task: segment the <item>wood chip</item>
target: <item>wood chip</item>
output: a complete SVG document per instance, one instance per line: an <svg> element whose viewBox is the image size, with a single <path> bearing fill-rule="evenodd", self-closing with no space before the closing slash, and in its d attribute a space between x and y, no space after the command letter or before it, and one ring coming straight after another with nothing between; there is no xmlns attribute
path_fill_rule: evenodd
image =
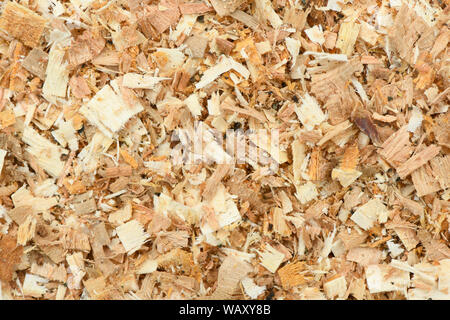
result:
<svg viewBox="0 0 450 320"><path fill-rule="evenodd" d="M117 233L119 238L128 254L131 254L140 249L141 246L147 241L148 235L143 229L140 223L136 220L132 220L116 228Z"/></svg>
<svg viewBox="0 0 450 320"><path fill-rule="evenodd" d="M12 2L8 2L4 8L0 20L0 29L9 35L21 41L26 45L32 47L36 47L39 43L45 27L46 21L45 19L31 10L19 4Z"/></svg>
<svg viewBox="0 0 450 320"><path fill-rule="evenodd" d="M427 147L423 150L413 156L400 166L398 167L397 171L400 177L400 178L404 178L410 174L414 171L422 166L439 154L441 148L438 146L432 145Z"/></svg>
<svg viewBox="0 0 450 320"><path fill-rule="evenodd" d="M114 81L106 85L86 104L81 107L80 111L86 118L100 129L106 136L111 137L126 124L131 117L143 110L142 105L137 100L133 93L120 88L117 81ZM103 111L110 109L110 112L106 113ZM109 114L108 118L102 117Z"/></svg>

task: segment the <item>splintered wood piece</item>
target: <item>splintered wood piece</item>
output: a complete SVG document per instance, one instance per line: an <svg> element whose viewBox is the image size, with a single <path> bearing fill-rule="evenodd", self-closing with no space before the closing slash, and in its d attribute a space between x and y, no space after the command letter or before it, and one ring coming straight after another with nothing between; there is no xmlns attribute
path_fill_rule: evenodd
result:
<svg viewBox="0 0 450 320"><path fill-rule="evenodd" d="M106 136L111 137L127 123L130 118L143 110L143 107L131 91L127 91L130 89L120 88L118 80L114 80L103 87L88 103L83 105L80 109L80 113L84 115L91 123L98 127L101 132Z"/></svg>
<svg viewBox="0 0 450 320"><path fill-rule="evenodd" d="M123 158L133 169L137 169L138 168L138 164L136 160L125 150L124 149L120 149L120 153Z"/></svg>
<svg viewBox="0 0 450 320"><path fill-rule="evenodd" d="M106 177L112 178L124 176L131 176L132 174L132 167L130 166L120 166L118 167L114 167L106 168L104 172Z"/></svg>
<svg viewBox="0 0 450 320"><path fill-rule="evenodd" d="M325 72L317 73L312 74L311 79L311 93L318 99L322 101L327 101L332 96L338 92L340 96L344 92L345 84L347 80L356 72L361 71L363 67L359 59L354 58L348 61L346 56L344 55L345 61L344 63L336 65L329 69ZM343 59L340 56L339 59Z"/></svg>
<svg viewBox="0 0 450 320"><path fill-rule="evenodd" d="M362 21L360 25L360 28L358 36L360 38L364 41L373 46L376 44L379 36L374 27L370 24L364 21Z"/></svg>
<svg viewBox="0 0 450 320"><path fill-rule="evenodd" d="M411 177L415 188L419 197L438 191L441 189L439 182L435 179L432 173L431 168L427 163L425 165L411 173Z"/></svg>
<svg viewBox="0 0 450 320"><path fill-rule="evenodd" d="M278 270L278 274L280 278L282 285L285 290L288 290L292 288L303 284L307 281L301 272L305 270L304 263L300 262L295 262L286 265Z"/></svg>
<svg viewBox="0 0 450 320"><path fill-rule="evenodd" d="M251 299L257 299L260 295L264 293L266 289L266 286L260 286L256 285L252 279L247 277L241 281L241 282L245 292Z"/></svg>
<svg viewBox="0 0 450 320"><path fill-rule="evenodd" d="M243 280L252 269L252 267L244 260L234 256L230 255L225 258L220 267L218 273L217 287L213 294L208 298L213 299L231 299L237 292L239 288L239 284L241 280Z"/></svg>
<svg viewBox="0 0 450 320"><path fill-rule="evenodd" d="M224 16L229 15L235 11L244 1L245 0L211 0L211 3L214 9L217 13L220 16Z"/></svg>
<svg viewBox="0 0 450 320"><path fill-rule="evenodd" d="M299 108L294 109L299 119L306 129L309 131L313 130L316 125L320 125L325 119L325 116L323 112L315 99L308 94L306 94L302 99L302 103Z"/></svg>
<svg viewBox="0 0 450 320"><path fill-rule="evenodd" d="M409 272L403 271L395 268L389 265L379 264L374 264L368 266L365 270L366 277L367 281L367 285L370 293L374 293L396 291L405 292L409 284L410 280Z"/></svg>
<svg viewBox="0 0 450 320"><path fill-rule="evenodd" d="M407 4L403 4L396 16L393 24L388 33L389 41L392 46L392 49L396 51L401 58L412 64L414 57L413 48L415 43L420 40L421 37L431 37L427 40L433 39L435 36L427 31L432 30L426 23L422 17L418 16L414 10L410 8ZM416 26L413 28L409 27L412 25Z"/></svg>
<svg viewBox="0 0 450 320"><path fill-rule="evenodd" d="M273 211L273 225L274 231L278 233L282 236L286 237L291 235L291 231L287 223L286 217L281 208L274 208Z"/></svg>
<svg viewBox="0 0 450 320"><path fill-rule="evenodd" d="M359 160L359 150L357 145L352 145L346 149L342 158L340 161L340 165L339 168L334 168L332 172L332 179L338 179L342 186L346 187L350 185L360 176L361 176L362 172L355 170Z"/></svg>
<svg viewBox="0 0 450 320"><path fill-rule="evenodd" d="M56 265L49 263L45 263L42 265L38 265L37 263L33 263L30 268L30 272L51 281L56 281L64 283L67 279L67 273L65 268L63 264L57 265Z"/></svg>
<svg viewBox="0 0 450 320"><path fill-rule="evenodd" d="M69 85L71 89L71 93L77 98L83 98L88 96L91 92L91 91L87 82L83 77L77 76L72 76L69 81Z"/></svg>
<svg viewBox="0 0 450 320"><path fill-rule="evenodd" d="M181 3L180 2L179 7L181 14L185 15L190 14L202 14L214 11L214 8L206 5L205 3L198 2L196 3Z"/></svg>
<svg viewBox="0 0 450 320"><path fill-rule="evenodd" d="M261 16L269 22L274 29L276 29L280 28L283 23L281 19L278 15L274 9L270 0L256 0L255 2L256 6L256 10L259 11L260 15Z"/></svg>
<svg viewBox="0 0 450 320"><path fill-rule="evenodd" d="M261 260L261 265L265 267L268 270L273 273L275 273L285 257L284 253L281 252L277 250L270 245L269 244L265 244L265 245L262 252L257 252L260 254Z"/></svg>
<svg viewBox="0 0 450 320"><path fill-rule="evenodd" d="M46 71L46 76L45 81L43 87L43 95L50 97L54 96L59 97L65 97L66 95L67 86L69 79L69 71L67 67L67 63L63 62L65 51L59 48L55 45L53 45L50 51Z"/></svg>
<svg viewBox="0 0 450 320"><path fill-rule="evenodd" d="M347 283L344 276L340 276L340 277L327 281L323 286L325 293L329 299L332 299L336 297L341 298L343 297L347 289Z"/></svg>
<svg viewBox="0 0 450 320"><path fill-rule="evenodd" d="M67 150L61 148L51 142L47 139L38 134L35 130L30 127L25 127L22 137L23 142L29 145L26 150L37 159L38 164L53 177L59 177L62 172L64 167L64 163L60 159L62 154L67 154Z"/></svg>
<svg viewBox="0 0 450 320"><path fill-rule="evenodd" d="M17 234L17 241L18 245L20 245L25 246L29 240L30 241L34 237L36 230L36 225L37 221L36 218L31 215L28 215L24 222L20 225Z"/></svg>
<svg viewBox="0 0 450 320"><path fill-rule="evenodd" d="M138 221L134 219L130 221L117 227L116 230L118 236L128 255L132 254L141 248L141 247L147 240L149 236L144 230L142 225Z"/></svg>
<svg viewBox="0 0 450 320"><path fill-rule="evenodd" d="M228 173L231 168L231 165L227 164L220 164L214 172L206 182L206 185L203 194L204 199L208 201L212 199L216 193L217 191L218 186L220 182Z"/></svg>
<svg viewBox="0 0 450 320"><path fill-rule="evenodd" d="M30 47L36 47L39 43L45 27L46 19L45 19L29 9L19 4L10 1L6 5L0 18L0 29L17 39L21 41L26 45Z"/></svg>
<svg viewBox="0 0 450 320"><path fill-rule="evenodd" d="M253 30L257 30L259 26L259 23L257 19L253 16L248 14L243 11L239 10L236 10L230 14L230 16L237 20L241 22L245 25L253 29Z"/></svg>
<svg viewBox="0 0 450 320"><path fill-rule="evenodd" d="M39 276L26 273L24 281L22 285L22 290L24 295L39 298L43 296L47 291L47 288L43 285L49 282L48 281L48 280Z"/></svg>
<svg viewBox="0 0 450 320"><path fill-rule="evenodd" d="M0 125L2 129L6 128L16 123L16 118L13 111L11 110L5 110L1 112L0 113Z"/></svg>
<svg viewBox="0 0 450 320"><path fill-rule="evenodd" d="M150 12L145 18L160 34L164 32L171 26L177 23L180 17L180 13L178 8L168 8L165 10L159 10L156 6L151 8Z"/></svg>
<svg viewBox="0 0 450 320"><path fill-rule="evenodd" d="M83 34L77 37L75 42L71 46L68 51L68 58L69 64L73 67L77 66L90 60L96 56L102 51L105 46L106 42L105 40L98 32L90 30L85 30Z"/></svg>
<svg viewBox="0 0 450 320"><path fill-rule="evenodd" d="M33 74L39 77L40 79L45 80L46 76L46 71L48 60L48 54L39 48L33 48L30 52L25 58L22 63L22 66L27 70Z"/></svg>
<svg viewBox="0 0 450 320"><path fill-rule="evenodd" d="M377 264L381 261L382 257L382 252L379 250L375 248L368 248L356 247L358 248L353 248L348 251L346 258L347 260L356 262L362 265L363 266L367 266L373 264Z"/></svg>
<svg viewBox="0 0 450 320"><path fill-rule="evenodd" d="M404 228L398 227L393 229L397 234L400 239L407 250L410 251L414 249L417 245L419 243L419 239L417 237L416 231L412 229L408 228Z"/></svg>
<svg viewBox="0 0 450 320"><path fill-rule="evenodd" d="M61 240L63 245L64 249L78 250L88 252L91 250L91 245L90 247L89 239L87 234L80 230L75 230L71 228L64 230Z"/></svg>
<svg viewBox="0 0 450 320"><path fill-rule="evenodd" d="M215 42L220 51L227 55L230 55L235 46L232 42L226 40L221 38L217 38L216 37Z"/></svg>
<svg viewBox="0 0 450 320"><path fill-rule="evenodd" d="M316 145L321 146L338 135L342 133L348 129L352 127L352 123L347 120L331 128L320 140Z"/></svg>
<svg viewBox="0 0 450 320"><path fill-rule="evenodd" d="M79 215L83 215L91 213L96 211L97 210L97 206L95 201L96 200L90 197L89 198L81 200L82 199L78 199L73 202L73 205L75 213Z"/></svg>
<svg viewBox="0 0 450 320"><path fill-rule="evenodd" d="M392 135L383 143L379 152L389 163L396 167L400 164L406 161L414 149L409 140L409 133L407 130L407 126L404 126Z"/></svg>
<svg viewBox="0 0 450 320"><path fill-rule="evenodd" d="M351 221L352 220L360 227L365 230L369 230L374 224L377 220L379 223L383 223L387 221L388 212L386 207L380 200L376 199L372 199L362 206L358 208L355 212L351 217Z"/></svg>
<svg viewBox="0 0 450 320"><path fill-rule="evenodd" d="M347 187L349 186L359 178L362 174L362 172L354 169L348 169L334 168L332 171L332 179L337 179L339 182L343 187Z"/></svg>
<svg viewBox="0 0 450 320"><path fill-rule="evenodd" d="M132 208L131 203L128 202L124 207L110 214L108 218L108 221L113 224L119 225L131 219L132 215Z"/></svg>
<svg viewBox="0 0 450 320"><path fill-rule="evenodd" d="M196 83L195 88L200 89L206 86L218 78L222 74L231 70L234 70L241 74L244 78L248 78L250 74L249 70L244 66L236 61L232 58L223 57L216 65L212 67L205 71L200 81Z"/></svg>
<svg viewBox="0 0 450 320"><path fill-rule="evenodd" d="M4 165L5 156L7 155L7 151L2 149L0 149L0 174L2 170Z"/></svg>
<svg viewBox="0 0 450 320"><path fill-rule="evenodd" d="M317 189L315 184L310 181L308 181L308 182L298 187L297 190L296 197L299 199L300 203L305 204L311 201L312 200L317 198L318 194Z"/></svg>
<svg viewBox="0 0 450 320"><path fill-rule="evenodd" d="M246 39L239 42L236 46L235 50L239 52L243 55L245 59L250 72L251 77L254 82L259 82L264 78L264 74L265 70L262 59L258 51L252 38L250 37Z"/></svg>
<svg viewBox="0 0 450 320"><path fill-rule="evenodd" d="M443 157L438 156L431 160L430 162L432 169L432 174L435 176L439 183L442 189L448 189L450 186L450 155L447 155Z"/></svg>
<svg viewBox="0 0 450 320"><path fill-rule="evenodd" d="M338 38L336 43L336 47L340 49L342 53L348 56L352 54L356 40L360 30L360 24L353 22L345 22L341 24L339 31Z"/></svg>
<svg viewBox="0 0 450 320"><path fill-rule="evenodd" d="M434 145L430 145L423 150L419 152L409 159L404 163L397 168L397 172L402 179L403 179L416 170L438 155L442 147Z"/></svg>
<svg viewBox="0 0 450 320"><path fill-rule="evenodd" d="M106 298L106 293L107 295L106 289L106 281L104 277L99 277L97 278L91 278L84 281L83 282L86 289L92 299L99 300Z"/></svg>
<svg viewBox="0 0 450 320"><path fill-rule="evenodd" d="M134 73L128 73L124 75L122 85L127 88L136 89L154 89L157 84L164 80L168 80L171 78L159 77L155 77L147 75L142 75Z"/></svg>
<svg viewBox="0 0 450 320"><path fill-rule="evenodd" d="M205 51L208 44L208 39L200 36L190 36L185 42L189 49L193 58L203 58L204 56Z"/></svg>
<svg viewBox="0 0 450 320"><path fill-rule="evenodd" d="M145 36L135 28L126 26L119 31L111 33L112 38L114 45L118 51L123 51L128 48L139 45L146 40ZM95 55L95 51L93 55L92 52L88 57ZM101 50L96 53L100 53Z"/></svg>

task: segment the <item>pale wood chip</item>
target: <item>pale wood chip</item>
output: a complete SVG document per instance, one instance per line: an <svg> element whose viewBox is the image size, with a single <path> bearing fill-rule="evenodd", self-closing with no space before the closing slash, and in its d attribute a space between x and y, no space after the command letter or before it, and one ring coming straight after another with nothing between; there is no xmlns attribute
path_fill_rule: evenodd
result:
<svg viewBox="0 0 450 320"><path fill-rule="evenodd" d="M448 189L450 186L450 155L447 155L443 157L438 156L431 160L430 162L432 170L432 174L435 176L439 183L442 189Z"/></svg>
<svg viewBox="0 0 450 320"><path fill-rule="evenodd" d="M342 133L348 129L352 127L352 123L347 120L333 127L328 131L327 132L317 144L319 146L321 146L338 135Z"/></svg>
<svg viewBox="0 0 450 320"><path fill-rule="evenodd" d="M280 265L284 259L284 254L274 248L270 245L269 244L265 244L265 245L262 252L259 252L261 259L261 265L265 267L268 270L273 273L275 273Z"/></svg>
<svg viewBox="0 0 450 320"><path fill-rule="evenodd" d="M149 236L144 230L142 226L138 221L134 219L124 224L123 224L116 228L116 231L120 240L128 254L130 255L140 249L142 245L146 242Z"/></svg>
<svg viewBox="0 0 450 320"><path fill-rule="evenodd" d="M25 246L28 242L28 241L32 240L35 234L36 230L36 225L37 221L35 217L29 214L23 223L19 225L19 228L17 234L17 243L20 245Z"/></svg>
<svg viewBox="0 0 450 320"><path fill-rule="evenodd" d="M39 77L40 79L45 80L45 74L47 66L48 60L48 54L39 48L33 48L25 58L22 63L22 66L27 70L33 74Z"/></svg>
<svg viewBox="0 0 450 320"><path fill-rule="evenodd" d="M180 17L180 12L178 8L169 8L165 10L160 10L156 8L152 8L151 12L146 18L157 31L158 33L162 33L168 29L171 26L177 23Z"/></svg>
<svg viewBox="0 0 450 320"><path fill-rule="evenodd" d="M179 6L180 11L182 15L191 14L202 14L214 11L213 7L208 6L204 3L199 2L197 3L181 3Z"/></svg>
<svg viewBox="0 0 450 320"><path fill-rule="evenodd" d="M336 43L336 47L340 49L342 53L348 56L352 54L357 37L360 31L361 25L357 23L353 22L343 22L340 27L338 38Z"/></svg>
<svg viewBox="0 0 450 320"><path fill-rule="evenodd" d="M69 81L69 85L71 89L71 91L76 98L81 98L79 99L86 97L91 94L91 91L87 82L86 79L80 76L72 76Z"/></svg>
<svg viewBox="0 0 450 320"><path fill-rule="evenodd" d="M259 26L259 22L258 21L254 16L250 15L245 12L241 10L236 10L230 14L230 16L237 20L241 22L245 25L255 30L257 30Z"/></svg>
<svg viewBox="0 0 450 320"><path fill-rule="evenodd" d="M50 50L46 71L46 76L45 81L43 87L43 94L50 99L53 97L66 97L67 86L69 79L69 73L68 66L66 62L64 62L65 51L58 47L55 43Z"/></svg>
<svg viewBox="0 0 450 320"><path fill-rule="evenodd" d="M81 35L76 38L74 42L68 50L68 60L71 66L74 67L90 60L96 56L102 51L105 46L106 42L97 30L85 30Z"/></svg>
<svg viewBox="0 0 450 320"><path fill-rule="evenodd" d="M88 235L87 234L80 230L76 230L71 228L67 228L69 229L64 230L61 240L64 248L66 249L77 250L88 252L92 249L91 248Z"/></svg>
<svg viewBox="0 0 450 320"><path fill-rule="evenodd" d="M39 298L43 296L47 291L47 289L43 284L49 283L48 282L48 280L39 276L34 275L27 273L25 277L24 281L22 285L22 290L24 295Z"/></svg>
<svg viewBox="0 0 450 320"><path fill-rule="evenodd" d="M402 179L406 177L414 171L419 168L438 155L441 149L441 147L434 145L430 145L423 150L419 152L405 162L397 168L397 172Z"/></svg>
<svg viewBox="0 0 450 320"><path fill-rule="evenodd" d="M409 284L410 280L409 272L403 271L392 267L388 265L378 264L370 265L365 269L367 284L370 293L376 293L383 292L398 291L405 292Z"/></svg>
<svg viewBox="0 0 450 320"><path fill-rule="evenodd" d="M99 128L106 136L111 137L126 124L131 117L143 110L143 106L139 102L132 92L126 91L131 89L128 89L121 87L117 80L113 80L102 88L89 102L80 108L80 113L84 115L87 119ZM109 112L104 111L109 110Z"/></svg>
<svg viewBox="0 0 450 320"><path fill-rule="evenodd" d="M409 140L409 133L407 130L407 126L404 126L401 128L387 139L381 146L381 151L377 151L390 163L395 167L397 167L402 163L406 161L414 149Z"/></svg>
<svg viewBox="0 0 450 320"><path fill-rule="evenodd" d="M65 268L63 264L57 265L56 265L49 263L45 263L41 265L36 264L38 263L34 263L31 265L30 272L32 273L42 277L51 281L56 281L64 283L67 279L67 273Z"/></svg>
<svg viewBox="0 0 450 320"><path fill-rule="evenodd" d="M185 43L189 48L191 52L192 57L195 58L203 58L205 53L206 48L208 44L208 39L200 36L194 36L196 35L189 37L185 42Z"/></svg>
<svg viewBox="0 0 450 320"><path fill-rule="evenodd" d="M431 168L427 163L425 165L411 173L411 177L418 196L421 197L425 195L433 193L440 190L441 188L438 181L436 181L433 175Z"/></svg>
<svg viewBox="0 0 450 320"><path fill-rule="evenodd" d="M432 32L432 28L428 26L422 18L418 16L414 10L410 8L407 4L403 4L396 16L394 23L388 34L389 40L393 50L397 52L401 58L405 60L409 63L413 63L414 53L413 48L416 42L424 39L428 36L427 40L433 43L434 35L430 31ZM412 24L416 27L411 28Z"/></svg>
<svg viewBox="0 0 450 320"><path fill-rule="evenodd" d="M340 277L327 281L323 286L328 299L332 299L336 297L341 298L343 297L347 289L347 284L346 280L344 276L340 276Z"/></svg>
<svg viewBox="0 0 450 320"><path fill-rule="evenodd" d="M229 15L235 11L244 1L245 0L228 0L230 1L224 0L211 0L211 3L214 9L217 13L220 16L224 16Z"/></svg>
<svg viewBox="0 0 450 320"><path fill-rule="evenodd" d="M363 266L367 266L373 264L377 264L381 261L382 257L382 253L379 249L373 248L367 248L357 247L349 250L346 257L347 260L359 263Z"/></svg>
<svg viewBox="0 0 450 320"><path fill-rule="evenodd" d="M246 262L241 259L231 255L225 258L220 267L218 273L217 288L212 295L207 298L212 299L230 299L237 294L239 288L239 284L241 280L243 280L252 269L250 265Z"/></svg>

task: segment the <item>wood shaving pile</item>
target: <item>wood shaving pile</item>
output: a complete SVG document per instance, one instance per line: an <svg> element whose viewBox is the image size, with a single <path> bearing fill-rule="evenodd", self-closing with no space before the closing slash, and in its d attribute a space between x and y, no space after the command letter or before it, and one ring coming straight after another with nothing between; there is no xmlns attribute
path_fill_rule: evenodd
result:
<svg viewBox="0 0 450 320"><path fill-rule="evenodd" d="M205 0L22 0L1 2L0 37L0 299L450 299L449 201L450 197L449 46L449 0ZM227 143L233 143L233 133L246 132L240 141L255 151L231 163Z"/></svg>

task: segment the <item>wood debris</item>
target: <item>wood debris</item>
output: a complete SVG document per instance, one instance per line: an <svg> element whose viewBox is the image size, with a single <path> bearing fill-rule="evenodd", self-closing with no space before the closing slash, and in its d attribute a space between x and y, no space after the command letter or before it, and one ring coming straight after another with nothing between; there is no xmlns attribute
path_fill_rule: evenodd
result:
<svg viewBox="0 0 450 320"><path fill-rule="evenodd" d="M327 298L332 299L336 297L341 298L343 297L347 289L347 284L344 276L340 276L340 277L330 280L325 283L324 284L324 289L325 293L327 296Z"/></svg>
<svg viewBox="0 0 450 320"><path fill-rule="evenodd" d="M13 37L21 41L27 46L32 47L39 45L40 39L44 31L46 20L38 14L28 8L13 2L8 2L4 8L0 20L0 29L8 35Z"/></svg>
<svg viewBox="0 0 450 320"><path fill-rule="evenodd" d="M142 225L136 220L132 220L128 222L117 227L116 230L118 236L120 240L128 254L131 254L138 250L146 241L148 239L148 235L143 229Z"/></svg>
<svg viewBox="0 0 450 320"><path fill-rule="evenodd" d="M93 124L97 126L100 131L107 136L112 137L114 133L121 129L128 121L133 116L137 113L143 110L142 106L134 95L134 93L124 88L120 88L117 80L112 80L110 85L106 85L86 104L81 107L79 111L83 115ZM111 108L111 112L107 113L104 113L105 108ZM110 116L105 117L106 114Z"/></svg>
<svg viewBox="0 0 450 320"><path fill-rule="evenodd" d="M109 1L4 1L0 12L0 298L53 300L108 299L355 299L360 300L449 299L450 220L448 203L450 199L449 50L448 2L444 1L359 1L211 0Z"/></svg>

